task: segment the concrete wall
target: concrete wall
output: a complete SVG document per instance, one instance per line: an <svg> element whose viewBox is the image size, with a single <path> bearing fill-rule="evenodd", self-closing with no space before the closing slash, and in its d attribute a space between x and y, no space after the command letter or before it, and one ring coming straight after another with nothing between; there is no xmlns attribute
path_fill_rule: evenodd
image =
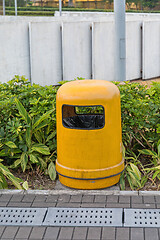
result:
<svg viewBox="0 0 160 240"><path fill-rule="evenodd" d="M115 54L114 17L113 13L80 13L75 17L73 13L68 13L64 17L28 17L0 16L0 82L6 82L13 78L16 74L25 76L30 79L32 83L37 83L44 85L56 84L62 80L70 80L79 77L110 80L109 81L115 80L115 71L114 56ZM126 74L127 80L137 79L143 77L143 79L151 78L160 76L160 14L127 14L126 31Z"/></svg>

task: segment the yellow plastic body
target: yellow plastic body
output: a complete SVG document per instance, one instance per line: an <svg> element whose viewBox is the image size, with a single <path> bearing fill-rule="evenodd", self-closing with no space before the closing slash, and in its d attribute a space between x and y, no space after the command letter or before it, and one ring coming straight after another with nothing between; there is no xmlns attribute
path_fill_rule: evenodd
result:
<svg viewBox="0 0 160 240"><path fill-rule="evenodd" d="M122 158L122 142L121 119L120 94L118 88L113 83L102 80L78 80L76 81L68 82L59 88L57 95L57 146L57 154L56 169L59 175L60 182L68 187L80 189L96 189L105 188L114 185L119 181L120 175L124 168L124 162ZM103 128L90 130L78 129L72 129L64 127L62 123L62 106L65 104L75 106L89 106L100 105L104 107L105 115L105 124Z"/></svg>

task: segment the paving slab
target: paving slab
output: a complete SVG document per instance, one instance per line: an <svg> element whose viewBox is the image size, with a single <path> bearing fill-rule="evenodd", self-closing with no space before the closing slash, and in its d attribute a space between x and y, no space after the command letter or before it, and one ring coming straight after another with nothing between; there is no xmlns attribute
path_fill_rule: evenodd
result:
<svg viewBox="0 0 160 240"><path fill-rule="evenodd" d="M26 191L16 190L0 190L0 206L5 208L6 207L12 208L13 207L31 207L46 208L53 207L80 208L84 207L89 208L103 208L103 209L112 207L116 208L137 209L135 208L146 209L160 209L160 192L150 191L151 192L143 191L121 191L117 187L98 190L78 190L67 188L51 190L30 190ZM60 240L83 240L90 239L114 240L160 240L160 229L157 227L120 227L97 227L83 226L83 227L45 226L34 227L28 226L0 226L0 239L3 240L11 239L20 240L20 239L27 240L31 239Z"/></svg>

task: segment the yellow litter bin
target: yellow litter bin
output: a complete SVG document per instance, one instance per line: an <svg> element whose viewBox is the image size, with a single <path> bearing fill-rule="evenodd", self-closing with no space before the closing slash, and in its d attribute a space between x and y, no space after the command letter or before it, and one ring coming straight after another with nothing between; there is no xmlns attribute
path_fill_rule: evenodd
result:
<svg viewBox="0 0 160 240"><path fill-rule="evenodd" d="M96 189L105 188L114 185L119 181L120 175L124 168L124 162L122 158L122 143L121 120L120 95L118 88L113 83L102 80L78 80L66 83L59 88L57 95L57 154L56 169L58 173L60 182L68 187L82 189Z"/></svg>

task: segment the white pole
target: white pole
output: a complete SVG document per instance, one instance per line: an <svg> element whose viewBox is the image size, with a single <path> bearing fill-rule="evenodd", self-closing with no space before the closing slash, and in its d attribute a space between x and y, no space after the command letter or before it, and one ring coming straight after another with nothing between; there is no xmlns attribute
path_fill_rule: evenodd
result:
<svg viewBox="0 0 160 240"><path fill-rule="evenodd" d="M17 0L15 0L15 16L17 16Z"/></svg>
<svg viewBox="0 0 160 240"><path fill-rule="evenodd" d="M59 0L59 14L61 17L62 13L62 2L63 1Z"/></svg>
<svg viewBox="0 0 160 240"><path fill-rule="evenodd" d="M5 0L3 0L3 15L5 15Z"/></svg>
<svg viewBox="0 0 160 240"><path fill-rule="evenodd" d="M114 4L115 22L115 61L116 79L116 81L125 81L126 79L126 46L125 27L125 0L114 0Z"/></svg>

